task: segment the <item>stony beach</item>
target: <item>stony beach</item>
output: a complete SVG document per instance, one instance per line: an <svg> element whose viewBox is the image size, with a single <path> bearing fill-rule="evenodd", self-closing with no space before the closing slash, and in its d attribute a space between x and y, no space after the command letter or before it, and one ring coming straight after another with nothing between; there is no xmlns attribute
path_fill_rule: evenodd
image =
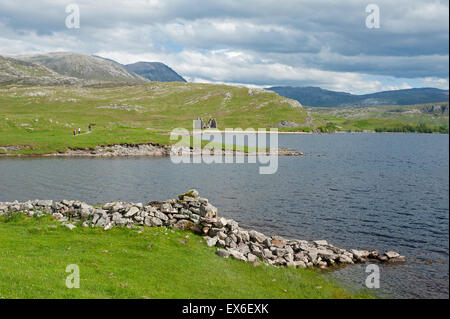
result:
<svg viewBox="0 0 450 319"><path fill-rule="evenodd" d="M249 156L266 155L266 152L254 152L232 151L217 149L213 149L185 147L173 147L170 145L162 145L154 143L147 143L143 144L118 144L106 146L99 146L95 149L68 149L64 152L44 154L22 154L18 155L14 154L0 154L0 157L26 157L30 156L59 157L131 157L135 156L148 157L167 157L171 155L181 155L186 154L190 156L198 156L207 154L216 155L243 156ZM275 155L282 156L301 156L304 154L298 151L286 148L280 148L275 150ZM0 147L0 150L9 151L19 150L19 147Z"/></svg>

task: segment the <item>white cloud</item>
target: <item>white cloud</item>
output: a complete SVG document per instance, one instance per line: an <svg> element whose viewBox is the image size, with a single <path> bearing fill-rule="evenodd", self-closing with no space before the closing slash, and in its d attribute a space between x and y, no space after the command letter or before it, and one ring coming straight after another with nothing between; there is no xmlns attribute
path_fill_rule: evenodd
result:
<svg viewBox="0 0 450 319"><path fill-rule="evenodd" d="M258 87L265 87L281 84L295 83L300 86L310 85L315 86L320 86L326 89L356 93L365 93L411 87L407 82L399 85L384 85L381 81L368 79L366 75L352 72L334 72L311 68L295 67L284 64L259 60L255 57L243 52L224 50L215 50L204 53L193 51L184 51L172 54L131 54L124 52L97 52L96 55L116 60L125 64L141 61L161 61L172 66L178 72L187 79L193 82L234 84Z"/></svg>
<svg viewBox="0 0 450 319"><path fill-rule="evenodd" d="M447 77L446 79L442 78L427 77L422 79L423 85L429 87L434 87L448 90L449 88L449 80Z"/></svg>
<svg viewBox="0 0 450 319"><path fill-rule="evenodd" d="M187 78L197 81L250 84L258 86L283 85L314 86L357 93L421 85L448 88L448 1L419 0L412 2L405 0L392 1L384 0L377 1L381 11L381 28L375 31L365 28L365 2L356 0L338 2L323 0L285 1L265 0L221 0L211 1L189 0L141 0L125 1L117 0L101 1L76 0L81 9L81 30L69 30L65 28L65 6L73 1L28 0L26 6L14 0L0 0L0 55L37 53L66 50L99 55L125 63L141 61L162 61Z"/></svg>

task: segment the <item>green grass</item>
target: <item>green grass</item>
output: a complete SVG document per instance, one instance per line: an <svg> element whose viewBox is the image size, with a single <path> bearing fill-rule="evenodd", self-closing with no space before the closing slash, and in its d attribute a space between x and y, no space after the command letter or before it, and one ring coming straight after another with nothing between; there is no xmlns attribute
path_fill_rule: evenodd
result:
<svg viewBox="0 0 450 319"><path fill-rule="evenodd" d="M192 131L192 121L200 116L205 120L216 118L220 129L231 128L265 128L274 126L283 120L287 119L302 123L306 121L306 111L302 108L294 108L286 102L285 98L279 96L272 92L263 92L251 95L247 89L221 85L153 82L147 85L95 87L44 87L0 86L0 146L9 146L18 145L22 148L10 154L41 154L65 151L69 148L94 148L99 145L126 143L150 143L170 144L168 132L176 128L185 128ZM72 131L79 127L86 133L89 124L94 124L92 133L73 137Z"/></svg>
<svg viewBox="0 0 450 319"><path fill-rule="evenodd" d="M316 270L268 267L264 266L254 267L250 264L231 259L223 259L215 254L215 248L208 248L202 238L189 232L169 229L163 227L145 228L141 234L135 229L116 228L108 231L79 227L71 231L49 217L33 218L22 215L7 215L0 218L0 298L193 298L371 298L367 292L361 292L355 295L347 292ZM80 289L69 289L65 286L66 278L69 274L64 271L69 264L77 264L80 268Z"/></svg>
<svg viewBox="0 0 450 319"><path fill-rule="evenodd" d="M320 107L308 108L313 118L314 123L321 131L326 131L326 125L330 123L335 125L337 131L384 131L388 132L409 131L415 130L404 129L410 127L419 128L415 131L423 131L421 128L426 127L426 131L444 133L448 133L449 122L449 118L448 114L427 113L421 111L427 104L420 105L400 106L353 107ZM448 103L434 103L439 105L444 104L448 105Z"/></svg>
<svg viewBox="0 0 450 319"><path fill-rule="evenodd" d="M433 131L443 132L448 126L448 115L426 114L419 111L424 105L410 106L391 106L356 108L309 108L314 127L303 127L307 119L306 109L292 107L285 98L271 92L258 92L250 94L248 89L221 85L185 83L174 83L153 82L146 85L125 86L115 85L88 87L34 87L11 85L0 86L0 154L44 154L58 152L65 152L68 148L79 149L94 149L98 146L126 143L132 144L147 143L171 144L168 133L177 127L192 130L192 121L200 116L205 120L216 117L220 131L226 128L240 129L273 127L284 120L294 121L301 125L297 128L280 128L279 132L310 132L317 128L321 131L330 131L330 127L335 124L337 131L372 131L378 130L396 131L407 125L425 125ZM87 130L90 123L93 128L92 133L73 136L71 131L80 127L84 134ZM5 151L2 146L20 146L19 151Z"/></svg>

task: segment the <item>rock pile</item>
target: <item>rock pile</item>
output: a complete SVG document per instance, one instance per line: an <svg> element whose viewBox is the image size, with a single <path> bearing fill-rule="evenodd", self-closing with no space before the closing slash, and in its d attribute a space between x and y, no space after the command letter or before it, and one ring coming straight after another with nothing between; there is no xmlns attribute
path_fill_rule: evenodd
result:
<svg viewBox="0 0 450 319"><path fill-rule="evenodd" d="M381 262L405 262L405 257L393 251L389 251L382 254L375 250L347 250L336 247L323 240L309 242L305 240L287 239L277 236L269 237L254 230L247 230L240 227L236 221L218 216L218 210L205 198L201 198L196 190L191 190L183 194L179 195L178 199L170 199L163 202L151 202L147 204L116 202L107 203L100 207L94 207L83 202L66 200L59 201L45 200L36 200L24 202L0 203L0 216L5 214L24 213L30 216L37 215L52 215L64 225L72 230L77 222L83 227L101 227L105 230L115 227L160 226L164 226L187 230L203 235L208 246L218 246L217 254L222 257L227 258L231 256L236 259L257 264L261 262L269 265L280 266L289 266L305 268L314 266L325 268L332 266L359 263L363 263L369 260Z"/></svg>

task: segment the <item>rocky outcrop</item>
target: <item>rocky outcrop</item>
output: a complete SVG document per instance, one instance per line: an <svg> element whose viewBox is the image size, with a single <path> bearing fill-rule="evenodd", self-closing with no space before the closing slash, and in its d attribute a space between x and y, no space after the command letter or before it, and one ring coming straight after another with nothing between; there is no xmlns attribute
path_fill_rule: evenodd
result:
<svg viewBox="0 0 450 319"><path fill-rule="evenodd" d="M375 250L347 250L336 247L324 240L310 241L295 239L288 239L278 236L267 236L255 230L243 229L236 221L218 216L218 209L205 198L199 197L197 190L190 190L174 199L170 199L163 202L151 202L147 204L137 203L111 202L99 207L95 207L80 201L66 200L59 201L45 200L35 200L24 202L0 203L0 216L6 214L24 213L30 216L52 215L69 229L73 229L80 225L84 227L100 227L107 230L113 227L126 227L133 228L141 226L163 226L192 231L205 237L206 245L218 247L217 255L224 258L232 257L239 260L254 263L262 263L275 266L288 266L304 268L317 266L321 268L358 263L363 263L369 260L380 262L405 262L405 257L395 252L389 251L382 254Z"/></svg>
<svg viewBox="0 0 450 319"><path fill-rule="evenodd" d="M286 128L285 127L289 128L293 128L301 126L298 123L291 121L284 120L282 121L274 127L282 128Z"/></svg>
<svg viewBox="0 0 450 319"><path fill-rule="evenodd" d="M148 84L150 81L133 72L129 71L122 65L112 60L96 56L89 55L70 52L55 52L51 53L25 56L17 56L16 59L44 66L49 69L62 76L79 79L88 85L91 84L109 83Z"/></svg>
<svg viewBox="0 0 450 319"><path fill-rule="evenodd" d="M79 86L83 84L83 81L77 78L61 75L42 65L30 62L23 61L12 58L5 58L0 56L0 84L8 84L12 83L28 85L53 86L54 85L75 85Z"/></svg>
<svg viewBox="0 0 450 319"><path fill-rule="evenodd" d="M441 105L428 105L421 108L421 112L426 113L430 113L438 115L447 116L449 115L449 109L448 104L443 104Z"/></svg>

